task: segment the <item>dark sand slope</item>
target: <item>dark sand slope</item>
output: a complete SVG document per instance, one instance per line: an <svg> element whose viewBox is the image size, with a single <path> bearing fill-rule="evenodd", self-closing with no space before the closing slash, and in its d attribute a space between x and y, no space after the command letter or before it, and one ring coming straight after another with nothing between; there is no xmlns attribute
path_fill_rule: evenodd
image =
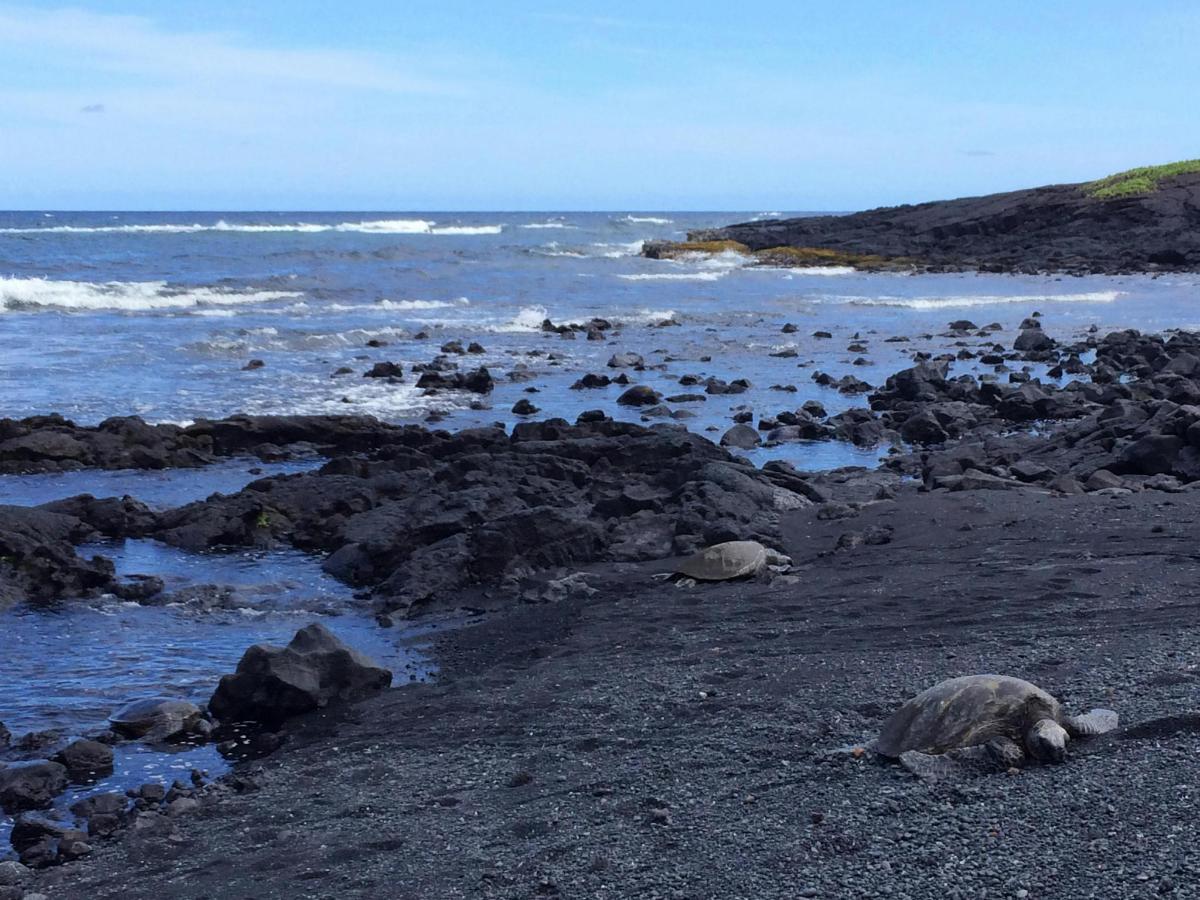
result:
<svg viewBox="0 0 1200 900"><path fill-rule="evenodd" d="M307 721L286 749L249 773L259 790L214 798L196 814L97 848L93 858L39 875L42 891L63 898L212 898L321 897L434 898L1095 897L1193 896L1200 872L1195 786L1200 780L1200 738L1194 718L1167 719L1198 708L1200 492L1055 497L1030 490L919 494L907 489L847 520L818 520L817 507L785 514L783 536L801 571L796 582L676 589L647 579L655 564L607 564L608 581L595 597L523 608L445 640L442 683L394 690L343 715ZM872 736L891 708L942 677L985 671L1021 675L1049 689L1074 710L1107 704L1122 714L1124 731L1075 748L1067 764L929 786L896 768L831 752ZM893 541L831 553L843 533L892 524Z"/></svg>
<svg viewBox="0 0 1200 900"><path fill-rule="evenodd" d="M692 242L734 241L756 252L779 248L813 248L837 252L826 257L763 253L765 261L780 264L846 264L879 269L898 259L922 268L1033 272L1053 271L1109 273L1200 269L1200 164L1178 164L1121 174L1097 182L1049 186L990 195L871 210L847 215L757 221L688 234ZM671 255L673 245L647 244L647 255Z"/></svg>

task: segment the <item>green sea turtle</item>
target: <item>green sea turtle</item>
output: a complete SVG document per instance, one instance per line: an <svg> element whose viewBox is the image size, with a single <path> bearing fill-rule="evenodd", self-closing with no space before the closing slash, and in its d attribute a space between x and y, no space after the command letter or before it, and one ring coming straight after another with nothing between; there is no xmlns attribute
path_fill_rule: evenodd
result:
<svg viewBox="0 0 1200 900"><path fill-rule="evenodd" d="M109 720L113 730L126 737L143 739L149 742L160 742L190 734L204 734L208 724L198 706L189 702L170 698L151 697L132 700L110 716Z"/></svg>
<svg viewBox="0 0 1200 900"><path fill-rule="evenodd" d="M755 541L730 541L711 546L683 560L674 572L660 574L655 577L673 579L678 587L690 587L701 581L720 581L751 577L765 571L782 572L791 567L791 559Z"/></svg>
<svg viewBox="0 0 1200 900"><path fill-rule="evenodd" d="M1008 769L1029 762L1063 762L1070 739L1102 734L1117 728L1117 713L1101 708L1079 716L1068 716L1054 697L1030 682L1007 676L983 674L953 678L934 685L903 704L885 723L873 749L882 756L899 760L903 766L921 777L949 774L964 762Z"/></svg>

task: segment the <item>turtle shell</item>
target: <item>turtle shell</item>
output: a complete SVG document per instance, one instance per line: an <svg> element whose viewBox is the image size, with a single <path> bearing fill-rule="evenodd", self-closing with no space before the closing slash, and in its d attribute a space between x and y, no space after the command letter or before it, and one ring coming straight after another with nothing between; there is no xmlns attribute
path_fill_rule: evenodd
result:
<svg viewBox="0 0 1200 900"><path fill-rule="evenodd" d="M171 698L153 697L132 700L110 716L109 721L115 730L129 737L140 737L155 730L164 736L170 736L183 730L200 716L200 708L189 702Z"/></svg>
<svg viewBox="0 0 1200 900"><path fill-rule="evenodd" d="M1038 719L1049 718L1059 721L1061 716L1058 701L1032 683L1014 677L987 674L960 677L944 681L924 691L908 701L887 720L874 747L883 756L896 757L909 750L938 755L954 748L974 746L985 743L993 737L1005 736L1024 746L1025 732Z"/></svg>
<svg viewBox="0 0 1200 900"><path fill-rule="evenodd" d="M757 541L733 541L713 545L684 560L677 569L678 574L702 581L721 581L749 576L761 570L767 564L767 549Z"/></svg>

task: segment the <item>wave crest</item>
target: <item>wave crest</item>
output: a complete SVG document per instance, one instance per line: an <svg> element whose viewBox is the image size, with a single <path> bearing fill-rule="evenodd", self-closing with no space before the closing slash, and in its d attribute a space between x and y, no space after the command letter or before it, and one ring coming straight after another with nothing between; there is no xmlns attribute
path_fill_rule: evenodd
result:
<svg viewBox="0 0 1200 900"><path fill-rule="evenodd" d="M300 223L283 224L231 223L221 220L213 224L143 224L88 226L63 225L21 228L16 227L0 228L1 234L107 234L187 234L211 232L216 233L286 233L305 234L335 232L373 234L485 235L502 233L504 224L474 225L439 225L433 221L421 219L397 219L393 220L372 220L334 224Z"/></svg>
<svg viewBox="0 0 1200 900"><path fill-rule="evenodd" d="M944 297L924 297L908 298L891 296L869 297L842 297L828 298L834 302L862 306L883 306L907 308L917 310L932 310L1016 303L1032 304L1050 302L1077 302L1108 303L1113 302L1126 293L1121 291L1111 290L1061 294L997 295L975 295Z"/></svg>
<svg viewBox="0 0 1200 900"><path fill-rule="evenodd" d="M111 310L132 312L262 303L303 296L300 292L282 291L241 290L209 287L173 287L164 281L144 282L115 282L99 283L75 281L57 281L40 278L0 278L0 310L33 310L46 308L65 310Z"/></svg>

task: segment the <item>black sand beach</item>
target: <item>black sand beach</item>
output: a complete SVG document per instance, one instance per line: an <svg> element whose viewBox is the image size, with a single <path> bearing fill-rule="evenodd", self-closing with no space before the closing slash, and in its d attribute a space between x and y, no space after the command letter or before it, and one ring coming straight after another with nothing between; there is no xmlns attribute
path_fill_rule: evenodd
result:
<svg viewBox="0 0 1200 900"><path fill-rule="evenodd" d="M647 578L662 565L599 567L595 596L517 609L444 639L440 683L396 689L341 714L308 718L279 753L244 770L232 788L214 790L195 814L131 832L85 861L40 875L41 890L58 897L854 897L1188 897L1200 876L1192 786L1197 780L1196 672L1197 492L1065 497L1029 490L919 494L910 487L847 520L820 520L815 509L787 514L783 534L797 565L795 582L673 588ZM870 739L888 713L908 696L946 676L986 671L1020 674L1047 688L1074 710L1103 704L1121 712L1123 731L1073 748L1068 763L930 785L895 767L843 752ZM891 542L834 552L841 534L887 524L896 528Z"/></svg>

